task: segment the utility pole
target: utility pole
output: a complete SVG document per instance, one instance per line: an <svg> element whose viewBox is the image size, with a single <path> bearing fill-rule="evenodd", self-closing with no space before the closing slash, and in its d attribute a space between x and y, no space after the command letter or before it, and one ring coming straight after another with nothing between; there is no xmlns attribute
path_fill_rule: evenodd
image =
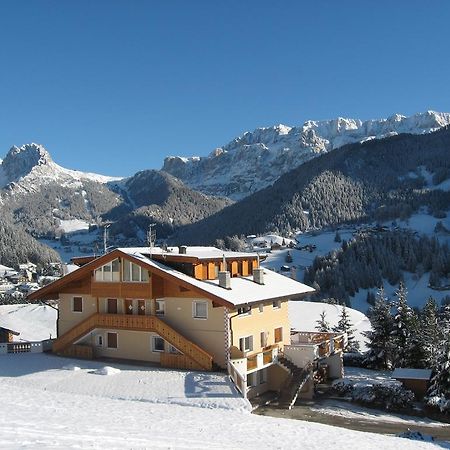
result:
<svg viewBox="0 0 450 450"><path fill-rule="evenodd" d="M107 252L107 243L108 233L108 229L110 226L110 224L106 224L104 227L103 235L103 239L104 253L105 255Z"/></svg>
<svg viewBox="0 0 450 450"><path fill-rule="evenodd" d="M156 223L152 223L150 224L149 225L149 229L147 233L147 241L150 251L150 258L152 257L152 253L153 247L156 241L156 229L153 228L156 227Z"/></svg>

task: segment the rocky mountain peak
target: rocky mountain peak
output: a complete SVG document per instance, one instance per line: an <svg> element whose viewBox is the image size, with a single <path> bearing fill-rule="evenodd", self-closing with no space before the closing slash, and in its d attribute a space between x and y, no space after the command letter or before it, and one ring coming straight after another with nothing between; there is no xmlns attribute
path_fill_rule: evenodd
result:
<svg viewBox="0 0 450 450"><path fill-rule="evenodd" d="M14 146L10 149L1 165L3 171L9 182L16 181L31 172L35 166L40 166L47 165L52 162L51 156L43 146L35 143L29 143L31 144L26 144L20 147Z"/></svg>

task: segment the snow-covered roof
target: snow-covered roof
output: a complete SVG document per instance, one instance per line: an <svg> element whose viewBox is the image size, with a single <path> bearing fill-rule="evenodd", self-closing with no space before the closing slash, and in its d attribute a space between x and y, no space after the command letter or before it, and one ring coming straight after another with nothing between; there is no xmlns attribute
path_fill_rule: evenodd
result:
<svg viewBox="0 0 450 450"><path fill-rule="evenodd" d="M429 380L433 370L427 369L418 369L402 368L398 368L394 370L392 377L399 379L408 379Z"/></svg>
<svg viewBox="0 0 450 450"><path fill-rule="evenodd" d="M226 289L219 286L218 280L199 280L174 269L154 260L148 258L134 248L120 248L119 250L151 266L159 269L175 278L188 283L200 289L233 305L238 305L279 298L294 298L306 294L314 292L314 289L306 285L267 269L264 270L264 286L254 282L252 276L246 277L231 277L230 282L231 289ZM214 247L206 247L206 249L210 249Z"/></svg>
<svg viewBox="0 0 450 450"><path fill-rule="evenodd" d="M187 252L180 255L178 247L169 247L166 251L159 247L152 247L152 255L180 256L191 257L202 259L222 258L224 256L227 258L250 258L254 259L256 255L254 252L236 252L226 251L210 246L185 246ZM145 255L150 255L150 247L135 247L133 248L120 248L118 249L125 252L139 253Z"/></svg>

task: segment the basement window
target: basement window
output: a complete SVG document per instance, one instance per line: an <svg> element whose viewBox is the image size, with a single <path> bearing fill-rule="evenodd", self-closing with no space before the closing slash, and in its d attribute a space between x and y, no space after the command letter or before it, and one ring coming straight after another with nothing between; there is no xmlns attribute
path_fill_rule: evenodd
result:
<svg viewBox="0 0 450 450"><path fill-rule="evenodd" d="M107 335L107 348L112 349L117 349L118 347L118 337L117 333L112 332L108 332Z"/></svg>
<svg viewBox="0 0 450 450"><path fill-rule="evenodd" d="M164 352L165 350L165 343L164 339L159 336L152 336L152 351L155 352Z"/></svg>

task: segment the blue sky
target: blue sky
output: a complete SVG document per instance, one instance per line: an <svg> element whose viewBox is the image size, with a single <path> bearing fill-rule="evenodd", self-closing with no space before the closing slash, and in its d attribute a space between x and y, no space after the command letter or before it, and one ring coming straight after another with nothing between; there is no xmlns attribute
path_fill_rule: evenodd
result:
<svg viewBox="0 0 450 450"><path fill-rule="evenodd" d="M450 63L448 46L450 15L450 2L446 1L271 1L260 0L194 1L37 0L33 1L6 0L0 3L0 157L4 157L10 147L33 141L45 145L57 163L69 168L123 176L148 168L160 168L166 155L205 155L247 130L279 123L298 125L309 119L319 120L341 116L365 119L386 117L396 112L408 115L424 110L450 111Z"/></svg>

